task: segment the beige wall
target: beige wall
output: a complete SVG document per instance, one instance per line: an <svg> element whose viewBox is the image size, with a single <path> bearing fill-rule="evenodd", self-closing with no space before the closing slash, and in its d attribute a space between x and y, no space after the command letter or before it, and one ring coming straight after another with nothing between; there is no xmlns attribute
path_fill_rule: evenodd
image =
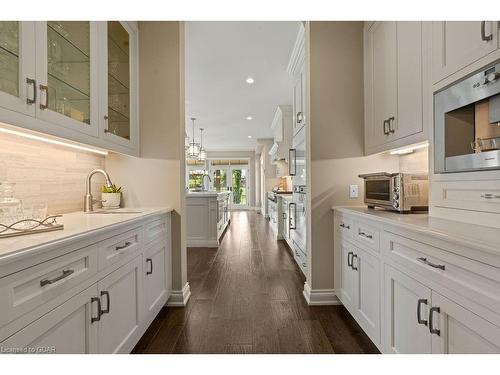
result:
<svg viewBox="0 0 500 375"><path fill-rule="evenodd" d="M184 172L185 159L183 147L184 137L184 28L183 22L140 22L139 53L140 68L139 77L140 101L140 117L141 157L137 158L116 154L106 157L106 166L112 178L124 186L124 202L127 207L168 206L174 209L172 217L172 246L173 290L181 290L187 281L186 268Z"/></svg>
<svg viewBox="0 0 500 375"><path fill-rule="evenodd" d="M364 157L363 80L363 22L307 22L306 27L306 91L309 95L307 104L309 121L307 140L309 148L310 168L308 183L310 187L310 222L308 229L309 262L310 266L308 282L312 289L333 289L334 282L333 247L333 218L331 207L337 205L362 205L362 183L357 174L380 171L396 171L398 167L398 157L383 155ZM349 199L349 184L359 184L359 199Z"/></svg>
<svg viewBox="0 0 500 375"><path fill-rule="evenodd" d="M83 210L83 198L85 194L86 178L88 174L92 169L104 167L104 156L61 146L52 145L35 140L30 140L17 135L0 134L0 181L7 181L16 183L15 190L15 197L21 199L24 204L48 203L48 214L60 214ZM100 196L100 188L104 181L100 174L93 177L92 192L96 198Z"/></svg>

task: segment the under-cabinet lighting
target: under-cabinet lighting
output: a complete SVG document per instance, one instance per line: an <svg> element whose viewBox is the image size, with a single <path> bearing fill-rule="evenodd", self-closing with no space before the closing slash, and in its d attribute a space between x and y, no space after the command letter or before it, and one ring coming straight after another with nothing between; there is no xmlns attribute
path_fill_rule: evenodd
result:
<svg viewBox="0 0 500 375"><path fill-rule="evenodd" d="M403 155L413 153L415 150L425 148L429 146L430 145L426 142L427 143L420 144L406 148L394 150L389 152L392 155Z"/></svg>
<svg viewBox="0 0 500 375"><path fill-rule="evenodd" d="M250 135L247 136L249 139L253 137Z"/></svg>
<svg viewBox="0 0 500 375"><path fill-rule="evenodd" d="M250 121L251 120L254 118L251 116L247 116L246 119Z"/></svg>
<svg viewBox="0 0 500 375"><path fill-rule="evenodd" d="M247 85L248 84L252 84L254 83L254 79L252 77L248 77L246 80Z"/></svg>
<svg viewBox="0 0 500 375"><path fill-rule="evenodd" d="M53 139L22 132L0 127L0 133L9 134L19 136L30 139L52 144L71 148L89 152L96 153L102 155L108 155L108 151L100 150L76 144L69 143Z"/></svg>

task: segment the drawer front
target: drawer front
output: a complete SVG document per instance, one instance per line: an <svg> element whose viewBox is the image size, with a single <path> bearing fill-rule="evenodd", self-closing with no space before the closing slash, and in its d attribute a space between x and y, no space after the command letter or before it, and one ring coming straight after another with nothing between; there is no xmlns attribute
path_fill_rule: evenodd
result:
<svg viewBox="0 0 500 375"><path fill-rule="evenodd" d="M113 264L131 256L138 254L141 250L142 240L141 236L142 232L140 228L138 228L113 237L100 243L99 246L99 270L103 270Z"/></svg>
<svg viewBox="0 0 500 375"><path fill-rule="evenodd" d="M168 234L167 222L167 218L163 216L159 219L154 220L149 222L145 224L144 230L145 236L145 244L149 243L159 238Z"/></svg>
<svg viewBox="0 0 500 375"><path fill-rule="evenodd" d="M360 221L356 221L353 236L353 238L369 247L370 248L376 251L379 251L380 245L380 230L370 225Z"/></svg>
<svg viewBox="0 0 500 375"><path fill-rule="evenodd" d="M83 281L97 273L98 267L98 249L95 245L54 259L13 274L0 279L0 327L46 303L72 288L76 287Z"/></svg>
<svg viewBox="0 0 500 375"><path fill-rule="evenodd" d="M451 290L494 311L500 311L500 269L423 243L418 242L408 238L385 231L382 235L382 252L390 259L416 272L422 276L422 280L428 280L438 283Z"/></svg>
<svg viewBox="0 0 500 375"><path fill-rule="evenodd" d="M337 218L336 223L339 233L348 238L353 238L354 230L354 221L350 218L340 215L338 215Z"/></svg>

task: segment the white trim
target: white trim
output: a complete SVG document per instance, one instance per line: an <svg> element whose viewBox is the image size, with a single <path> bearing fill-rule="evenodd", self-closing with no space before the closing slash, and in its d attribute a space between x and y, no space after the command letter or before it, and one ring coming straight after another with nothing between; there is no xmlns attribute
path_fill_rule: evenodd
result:
<svg viewBox="0 0 500 375"><path fill-rule="evenodd" d="M189 238L187 240L187 247L212 247L217 248L219 245L219 241L217 240L197 239Z"/></svg>
<svg viewBox="0 0 500 375"><path fill-rule="evenodd" d="M165 306L176 307L182 307L186 306L191 294L189 282L188 283L187 281L182 290L172 290L170 297L167 302Z"/></svg>
<svg viewBox="0 0 500 375"><path fill-rule="evenodd" d="M287 73L292 77L296 76L300 67L305 59L305 28L303 24L301 24L298 31L296 39L289 61L288 65L286 69Z"/></svg>
<svg viewBox="0 0 500 375"><path fill-rule="evenodd" d="M310 306L323 305L339 305L343 303L337 298L338 291L334 289L314 289L316 290L311 289L307 281L304 284L303 294L306 301Z"/></svg>

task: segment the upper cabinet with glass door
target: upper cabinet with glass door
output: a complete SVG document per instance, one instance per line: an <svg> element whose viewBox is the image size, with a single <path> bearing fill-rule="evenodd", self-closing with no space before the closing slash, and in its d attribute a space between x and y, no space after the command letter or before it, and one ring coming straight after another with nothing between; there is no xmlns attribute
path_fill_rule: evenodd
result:
<svg viewBox="0 0 500 375"><path fill-rule="evenodd" d="M35 117L36 91L34 26L33 22L0 21L0 107L15 112L24 114ZM7 112L6 116L12 115ZM0 120L7 120L2 117Z"/></svg>
<svg viewBox="0 0 500 375"><path fill-rule="evenodd" d="M74 141L127 154L139 155L138 107L138 30L136 22L51 21L45 22L0 22L0 122Z"/></svg>
<svg viewBox="0 0 500 375"><path fill-rule="evenodd" d="M105 34L107 38L104 42L102 56L106 58L100 61L103 67L101 71L101 80L103 91L101 104L103 107L101 119L101 136L108 141L116 144L134 149L138 148L138 123L137 68L138 45L137 36L137 30L134 24L128 22L110 21L102 24L101 34Z"/></svg>
<svg viewBox="0 0 500 375"><path fill-rule="evenodd" d="M97 65L98 61L98 23L85 21L51 21L47 22L37 22L36 30L37 40L37 75L39 82L40 103L37 109L37 116L47 122L93 136L98 136L98 115L99 105Z"/></svg>

